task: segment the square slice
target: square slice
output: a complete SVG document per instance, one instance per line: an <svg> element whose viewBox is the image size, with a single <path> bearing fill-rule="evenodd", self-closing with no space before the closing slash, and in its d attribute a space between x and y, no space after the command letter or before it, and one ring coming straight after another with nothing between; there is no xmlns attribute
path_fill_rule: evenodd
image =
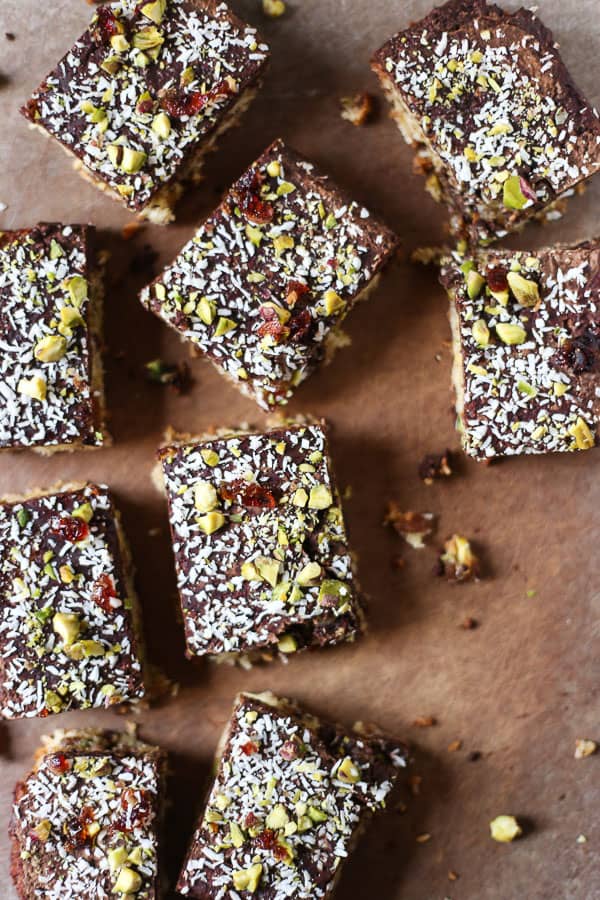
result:
<svg viewBox="0 0 600 900"><path fill-rule="evenodd" d="M44 448L48 452L96 447L105 444L103 371L100 353L102 318L102 282L93 247L95 230L88 226L52 224L40 224L33 228L0 233L0 338L2 349L0 356L0 449Z"/></svg>
<svg viewBox="0 0 600 900"><path fill-rule="evenodd" d="M145 695L142 677L142 639L130 557L117 512L107 487L90 484L81 487L67 486L59 493L35 494L23 499L0 502L0 715L8 719L42 716L67 710L103 707L139 699Z"/></svg>
<svg viewBox="0 0 600 900"><path fill-rule="evenodd" d="M490 242L520 228L529 219L546 213L579 184L600 169L600 122L596 113L575 86L563 62L552 34L529 9L507 12L482 0L451 0L394 37L375 54L372 64L391 102L394 116L406 141L416 147L419 167L428 175L427 186L434 197L449 206L452 232L471 243Z"/></svg>
<svg viewBox="0 0 600 900"><path fill-rule="evenodd" d="M331 181L278 140L236 182L223 201L165 272L141 293L142 303L203 351L236 386L266 409L286 403L295 388L344 341L338 327L352 307L374 285L377 274L397 248L395 236L358 204L347 198Z"/></svg>
<svg viewBox="0 0 600 900"><path fill-rule="evenodd" d="M238 119L252 99L268 57L268 49L254 30L235 17L225 4L209 0L125 0L99 7L86 31L37 90L21 112L37 127L59 140L66 151L75 155L77 168L103 190L120 199L130 209L161 225L174 219L173 208L188 182L199 182L204 154L215 148L218 136Z"/></svg>
<svg viewBox="0 0 600 900"><path fill-rule="evenodd" d="M188 656L229 655L266 658L269 650L286 654L309 647L325 646L353 640L362 630L362 614L341 505L332 469L325 431L321 425L296 425L262 433L239 433L164 447L160 452L168 503L177 578L183 616Z"/></svg>
<svg viewBox="0 0 600 900"><path fill-rule="evenodd" d="M589 449L598 442L597 425L600 414L600 241L590 241L571 246L558 246L536 251L483 250L466 260L457 254L442 261L441 279L451 298L450 314L454 341L454 375L459 423L465 451L479 460L499 456Z"/></svg>
<svg viewBox="0 0 600 900"><path fill-rule="evenodd" d="M215 900L251 896L273 900L318 900L332 896L345 859L352 852L361 831L375 810L385 806L385 799L407 761L406 748L398 742L372 732L349 731L338 726L322 723L287 700L279 700L271 694L256 695L244 694L237 699L230 724L222 737L215 780L177 885L178 893L199 900Z"/></svg>
<svg viewBox="0 0 600 900"><path fill-rule="evenodd" d="M157 900L161 895L159 887L159 827L162 814L166 757L161 750L124 733L87 729L80 731L59 731L42 739L33 770L16 787L10 831L12 844L11 871L19 900L88 900L113 897L134 897L138 900Z"/></svg>

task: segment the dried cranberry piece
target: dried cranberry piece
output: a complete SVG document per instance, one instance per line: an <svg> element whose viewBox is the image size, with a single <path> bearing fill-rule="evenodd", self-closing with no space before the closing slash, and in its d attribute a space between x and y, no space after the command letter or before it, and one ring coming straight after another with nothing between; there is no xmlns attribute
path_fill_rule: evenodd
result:
<svg viewBox="0 0 600 900"><path fill-rule="evenodd" d="M207 92L193 91L186 91L174 89L167 90L161 99L160 104L171 117L175 118L196 115L212 102L228 96L233 92L227 81L222 81Z"/></svg>
<svg viewBox="0 0 600 900"><path fill-rule="evenodd" d="M287 286L286 302L288 306L294 306L299 299L309 292L308 286L302 282L291 280Z"/></svg>
<svg viewBox="0 0 600 900"><path fill-rule="evenodd" d="M534 202L536 202L538 198L536 192L526 179L521 176L520 179L520 188L523 195L528 199Z"/></svg>
<svg viewBox="0 0 600 900"><path fill-rule="evenodd" d="M274 214L273 205L261 198L260 191L262 180L256 171L250 170L241 177L233 188L232 192L241 211L248 219L256 224L266 224L272 221Z"/></svg>
<svg viewBox="0 0 600 900"><path fill-rule="evenodd" d="M94 28L94 33L104 42L109 42L111 37L121 32L120 31L118 21L115 15L107 6L103 6L98 11Z"/></svg>
<svg viewBox="0 0 600 900"><path fill-rule="evenodd" d="M50 528L53 533L58 535L65 540L74 543L84 540L89 534L90 529L87 523L82 519L78 517L68 516L56 516L52 519Z"/></svg>
<svg viewBox="0 0 600 900"><path fill-rule="evenodd" d="M277 502L271 490L263 485L253 483L248 486L242 495L241 502L245 507L259 509L272 509L277 506Z"/></svg>
<svg viewBox="0 0 600 900"><path fill-rule="evenodd" d="M280 322L277 312L271 307L265 306L261 306L259 310L260 314L264 321L258 328L258 334L262 337L270 336L276 343L280 343L284 341L289 337L290 329Z"/></svg>
<svg viewBox="0 0 600 900"><path fill-rule="evenodd" d="M564 363L572 369L575 374L582 374L595 370L600 362L600 336L588 329L581 334L566 341L561 348L560 356Z"/></svg>
<svg viewBox="0 0 600 900"><path fill-rule="evenodd" d="M290 332L290 339L294 342L299 343L307 336L311 329L312 323L312 318L308 309L303 309L292 316L288 324Z"/></svg>
<svg viewBox="0 0 600 900"><path fill-rule="evenodd" d="M144 114L148 114L152 112L154 108L154 101L151 99L145 99L138 102L136 106L136 112L141 115Z"/></svg>
<svg viewBox="0 0 600 900"><path fill-rule="evenodd" d="M302 743L295 737L284 742L279 751L280 756L287 761L292 761L297 759L304 755L304 748Z"/></svg>
<svg viewBox="0 0 600 900"><path fill-rule="evenodd" d="M489 269L486 276L490 290L495 293L500 293L508 290L507 271L503 266L496 266Z"/></svg>
<svg viewBox="0 0 600 900"><path fill-rule="evenodd" d="M258 752L258 745L252 741L248 741L242 745L241 745L240 749L246 756L250 756Z"/></svg>
<svg viewBox="0 0 600 900"><path fill-rule="evenodd" d="M86 846L91 844L93 840L93 836L89 832L89 826L94 820L94 811L88 806L84 806L81 811L78 817L71 818L64 824L65 840L65 846L69 852L73 852Z"/></svg>
<svg viewBox="0 0 600 900"><path fill-rule="evenodd" d="M264 829L254 840L256 845L261 849L274 851L279 846L277 834L273 829Z"/></svg>
<svg viewBox="0 0 600 900"><path fill-rule="evenodd" d="M248 829L255 827L259 822L259 820L253 812L249 812L246 817L244 821L244 827Z"/></svg>
<svg viewBox="0 0 600 900"><path fill-rule="evenodd" d="M117 816L112 826L117 830L129 832L142 825L149 819L152 808L150 791L143 789L138 790L131 788L126 788L123 792L120 802L121 812Z"/></svg>
<svg viewBox="0 0 600 900"><path fill-rule="evenodd" d="M46 764L49 769L56 774L63 774L70 770L71 763L63 753L57 753L47 757Z"/></svg>
<svg viewBox="0 0 600 900"><path fill-rule="evenodd" d="M93 585L91 595L94 602L106 612L110 612L116 607L111 601L116 599L117 595L112 578L106 574L101 574Z"/></svg>

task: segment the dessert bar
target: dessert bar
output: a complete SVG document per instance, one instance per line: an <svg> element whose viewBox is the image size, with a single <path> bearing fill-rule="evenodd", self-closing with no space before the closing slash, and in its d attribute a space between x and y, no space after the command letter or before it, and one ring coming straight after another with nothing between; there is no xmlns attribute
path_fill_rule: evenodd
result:
<svg viewBox="0 0 600 900"><path fill-rule="evenodd" d="M338 327L355 303L374 286L377 274L396 249L396 238L363 207L347 198L330 180L278 140L234 184L217 210L211 215L164 273L141 293L142 303L207 355L236 386L267 409L287 402L293 391L321 362L328 361L339 344L348 343Z"/></svg>
<svg viewBox="0 0 600 900"><path fill-rule="evenodd" d="M75 167L100 188L123 202L128 208L161 225L174 219L173 208L188 183L200 181L204 155L215 147L220 134L237 121L253 97L268 57L268 49L254 30L235 17L225 4L209 0L123 0L98 7L89 27L21 110L32 124L57 139L68 152L76 157Z"/></svg>
<svg viewBox="0 0 600 900"><path fill-rule="evenodd" d="M159 885L159 826L162 813L166 756L159 748L145 744L129 734L87 729L80 731L59 731L42 739L32 772L16 786L10 831L12 840L11 871L19 900L64 900L86 900L119 897L156 900L161 896Z"/></svg>
<svg viewBox="0 0 600 900"><path fill-rule="evenodd" d="M266 900L318 900L332 896L344 862L354 848L360 832L374 811L384 806L386 797L407 761L406 749L400 743L367 730L350 731L318 721L293 704L269 694L242 695L237 699L231 721L223 737L214 784L176 887L183 896L205 900L252 896Z"/></svg>
<svg viewBox="0 0 600 900"><path fill-rule="evenodd" d="M427 176L427 186L434 197L449 206L451 230L471 243L490 242L520 228L530 217L550 214L554 205L600 168L600 122L597 114L574 85L552 35L531 10L521 9L511 13L482 0L452 0L393 37L375 54L372 64L392 105L392 112L406 141L416 147L418 168Z"/></svg>
<svg viewBox="0 0 600 900"><path fill-rule="evenodd" d="M188 656L235 656L249 659L354 640L362 628L362 611L340 502L323 427L315 424L284 427L264 433L240 433L165 446L160 452L168 503L174 554Z"/></svg>
<svg viewBox="0 0 600 900"><path fill-rule="evenodd" d="M479 460L497 456L589 449L597 443L597 423L600 412L600 242L592 241L570 246L558 246L536 251L481 250L468 260L456 254L442 261L442 281L451 298L451 319L454 341L454 376L459 424L465 451Z"/></svg>
<svg viewBox="0 0 600 900"><path fill-rule="evenodd" d="M109 706L143 698L141 631L128 549L112 499L106 487L89 484L81 487L69 486L57 493L35 494L23 499L0 502L0 716L11 719L56 713L69 709Z"/></svg>
<svg viewBox="0 0 600 900"><path fill-rule="evenodd" d="M100 354L102 315L102 282L94 250L94 229L88 226L52 224L41 224L31 229L0 232L0 299L2 306L0 321L0 449L34 448L48 452L103 446L108 440L104 424L103 368Z"/></svg>

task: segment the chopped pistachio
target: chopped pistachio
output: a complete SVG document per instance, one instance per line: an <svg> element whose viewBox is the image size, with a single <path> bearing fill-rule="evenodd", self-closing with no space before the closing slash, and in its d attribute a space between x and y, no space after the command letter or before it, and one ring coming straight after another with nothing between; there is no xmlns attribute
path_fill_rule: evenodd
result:
<svg viewBox="0 0 600 900"><path fill-rule="evenodd" d="M37 360L48 363L56 362L63 358L67 349L67 341L63 336L57 335L48 335L37 342L34 349L34 355Z"/></svg>
<svg viewBox="0 0 600 900"><path fill-rule="evenodd" d="M79 518L83 520L87 523L89 523L93 517L94 513L93 508L89 502L86 502L73 509L71 515L74 517Z"/></svg>
<svg viewBox="0 0 600 900"><path fill-rule="evenodd" d="M210 535L224 526L226 521L225 517L222 513L215 511L211 511L196 520L198 525L205 534Z"/></svg>
<svg viewBox="0 0 600 900"><path fill-rule="evenodd" d="M47 819L41 819L38 823L33 829L33 831L38 840L43 843L47 840L51 832L52 828L52 823Z"/></svg>
<svg viewBox="0 0 600 900"><path fill-rule="evenodd" d="M276 560L271 559L263 556L259 556L254 561L254 565L260 578L270 584L274 588L277 584L280 568L280 563Z"/></svg>
<svg viewBox="0 0 600 900"><path fill-rule="evenodd" d="M308 503L309 508L321 510L330 507L332 504L333 500L331 492L327 486L322 484L311 487Z"/></svg>
<svg viewBox="0 0 600 900"><path fill-rule="evenodd" d="M52 622L53 629L61 639L65 646L69 646L74 643L80 632L81 626L81 622L79 616L74 613L69 613L57 612L54 616Z"/></svg>
<svg viewBox="0 0 600 900"><path fill-rule="evenodd" d="M278 830L284 828L289 821L289 817L285 807L281 804L276 804L266 818L266 826L271 829Z"/></svg>
<svg viewBox="0 0 600 900"><path fill-rule="evenodd" d="M507 208L519 210L524 209L529 201L522 191L521 180L518 175L508 176L504 183L503 190L503 203Z"/></svg>
<svg viewBox="0 0 600 900"><path fill-rule="evenodd" d="M196 311L199 317L204 324L208 325L212 324L216 314L216 306L214 302L203 296L198 302L196 307Z"/></svg>
<svg viewBox="0 0 600 900"><path fill-rule="evenodd" d="M360 770L350 757L345 757L338 769L336 774L338 779L350 784L360 782L361 775Z"/></svg>
<svg viewBox="0 0 600 900"><path fill-rule="evenodd" d="M330 315L342 311L346 306L346 302L338 293L333 290L329 290L325 292L323 299L324 309L326 315Z"/></svg>
<svg viewBox="0 0 600 900"><path fill-rule="evenodd" d="M303 567L298 573L296 577L296 582L302 586L308 586L310 583L315 581L321 574L322 570L320 565L315 562L310 562Z"/></svg>
<svg viewBox="0 0 600 900"><path fill-rule="evenodd" d="M489 343L490 333L486 323L483 319L479 319L474 324L472 328L472 333L473 337L479 346L484 347L488 346Z"/></svg>
<svg viewBox="0 0 600 900"><path fill-rule="evenodd" d="M278 648L281 653L287 654L295 652L298 648L297 642L293 635L289 634L280 638L278 642Z"/></svg>
<svg viewBox="0 0 600 900"><path fill-rule="evenodd" d="M300 488L295 491L292 501L293 505L298 507L302 507L306 506L309 498L307 492L302 488Z"/></svg>
<svg viewBox="0 0 600 900"><path fill-rule="evenodd" d="M153 2L144 3L141 8L142 13L158 25L161 23L165 13L167 4L167 0L153 0Z"/></svg>
<svg viewBox="0 0 600 900"><path fill-rule="evenodd" d="M593 448L595 445L595 439L594 435L586 421L581 417L579 417L574 424L571 425L568 430L568 434L574 438L577 449L586 450Z"/></svg>
<svg viewBox="0 0 600 900"><path fill-rule="evenodd" d="M527 338L526 330L521 326L515 324L503 323L498 323L496 326L496 331L502 342L508 345L518 345L524 343Z"/></svg>
<svg viewBox="0 0 600 900"><path fill-rule="evenodd" d="M493 820L490 824L491 835L494 840L500 842L512 842L514 839L522 834L522 830L514 816L508 815L500 815Z"/></svg>
<svg viewBox="0 0 600 900"><path fill-rule="evenodd" d="M18 392L24 395L42 402L46 400L47 392L47 384L45 378L35 375L28 379L21 379L18 384Z"/></svg>
<svg viewBox="0 0 600 900"><path fill-rule="evenodd" d="M294 248L294 239L289 235L281 235L274 238L273 241L275 252L277 257L281 256L285 250L292 249Z"/></svg>
<svg viewBox="0 0 600 900"><path fill-rule="evenodd" d="M474 268L467 273L466 278L467 294L471 300L476 300L485 284L485 280Z"/></svg>
<svg viewBox="0 0 600 900"><path fill-rule="evenodd" d="M529 280L520 275L519 273L511 271L507 275L507 280L512 291L515 297L519 303L526 307L535 307L540 301L540 297L538 285L535 281Z"/></svg>
<svg viewBox="0 0 600 900"><path fill-rule="evenodd" d="M164 112L159 112L154 118L152 122L152 129L157 136L165 141L169 137L171 130L171 121L168 115Z"/></svg>
<svg viewBox="0 0 600 900"><path fill-rule="evenodd" d="M263 869L262 864L257 863L245 870L238 870L233 873L233 880L234 888L238 891L246 891L253 893L257 890L262 876Z"/></svg>
<svg viewBox="0 0 600 900"><path fill-rule="evenodd" d="M267 172L270 177L278 177L281 172L281 166L278 160L272 160L267 166Z"/></svg>
<svg viewBox="0 0 600 900"><path fill-rule="evenodd" d="M133 47L139 50L146 51L159 47L164 43L164 37L155 25L142 28L133 35L132 41Z"/></svg>
<svg viewBox="0 0 600 900"><path fill-rule="evenodd" d="M218 453L214 450L209 448L203 448L200 452L202 458L206 465L210 467L214 467L218 465L220 460Z"/></svg>
<svg viewBox="0 0 600 900"><path fill-rule="evenodd" d="M114 885L114 891L118 893L125 894L137 893L142 886L143 882L142 878L138 872L128 867L123 867L120 871L118 878Z"/></svg>
<svg viewBox="0 0 600 900"><path fill-rule="evenodd" d="M220 317L218 322L214 333L214 337L220 337L233 330L237 328L237 323L231 319L224 317Z"/></svg>
<svg viewBox="0 0 600 900"><path fill-rule="evenodd" d="M217 493L215 488L209 481L198 481L194 487L194 505L201 513L207 513L217 508L219 504Z"/></svg>

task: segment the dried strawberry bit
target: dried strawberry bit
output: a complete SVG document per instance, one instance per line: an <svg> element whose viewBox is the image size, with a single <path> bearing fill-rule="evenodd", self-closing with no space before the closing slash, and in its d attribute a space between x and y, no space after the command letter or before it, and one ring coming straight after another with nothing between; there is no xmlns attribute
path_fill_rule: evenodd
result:
<svg viewBox="0 0 600 900"><path fill-rule="evenodd" d="M244 822L244 826L247 830L255 827L259 824L259 820L253 812L249 812L245 818Z"/></svg>
<svg viewBox="0 0 600 900"><path fill-rule="evenodd" d="M174 88L167 90L161 99L160 104L165 111L173 118L189 117L199 113L209 105L232 94L232 89L227 81L222 81L207 92L178 90Z"/></svg>
<svg viewBox="0 0 600 900"><path fill-rule="evenodd" d="M309 289L307 285L299 281L291 280L287 286L286 302L288 306L293 307L305 294L309 292Z"/></svg>
<svg viewBox="0 0 600 900"><path fill-rule="evenodd" d="M258 333L261 338L267 337L271 337L275 343L280 343L286 340L290 334L290 329L280 321L276 311L271 307L261 306L259 310L260 314L265 321L258 327Z"/></svg>
<svg viewBox="0 0 600 900"><path fill-rule="evenodd" d="M70 770L71 764L65 755L61 753L57 753L47 757L46 764L49 769L56 774L63 774Z"/></svg>
<svg viewBox="0 0 600 900"><path fill-rule="evenodd" d="M249 485L244 492L241 499L243 505L248 508L255 509L274 509L277 505L277 501L271 490L266 486L255 483Z"/></svg>
<svg viewBox="0 0 600 900"><path fill-rule="evenodd" d="M250 756L258 752L259 748L255 742L251 741L247 741L247 742L241 745L240 749L246 756Z"/></svg>
<svg viewBox="0 0 600 900"><path fill-rule="evenodd" d="M122 604L117 598L115 586L111 577L106 574L101 574L93 585L91 595L94 602L106 612L110 612Z"/></svg>
<svg viewBox="0 0 600 900"><path fill-rule="evenodd" d="M148 820L152 811L151 798L150 791L143 789L136 790L132 788L128 788L124 790L120 801L121 813L116 816L113 826L116 830L129 832L145 824Z"/></svg>
<svg viewBox="0 0 600 900"><path fill-rule="evenodd" d="M560 357L575 374L589 373L597 370L600 359L600 336L589 328L580 334L565 341L559 352Z"/></svg>
<svg viewBox="0 0 600 900"><path fill-rule="evenodd" d="M265 850L275 851L279 846L277 834L273 829L266 829L254 838L256 846Z"/></svg>
<svg viewBox="0 0 600 900"><path fill-rule="evenodd" d="M93 822L95 818L93 810L88 806L84 806L81 811L78 817L70 818L63 827L65 834L65 844L66 848L70 853L89 845L93 842L93 836L89 832L89 825Z"/></svg>
<svg viewBox="0 0 600 900"><path fill-rule="evenodd" d="M261 186L262 180L256 171L250 170L239 179L232 191L240 210L250 221L256 224L266 224L272 221L274 214L273 205L261 198Z"/></svg>
<svg viewBox="0 0 600 900"><path fill-rule="evenodd" d="M82 519L78 517L68 516L54 516L51 522L50 528L53 533L59 536L66 541L73 543L79 542L87 538L90 530L88 524Z"/></svg>
<svg viewBox="0 0 600 900"><path fill-rule="evenodd" d="M495 293L500 293L508 290L507 270L501 266L496 266L489 269L487 273L487 280L490 290Z"/></svg>
<svg viewBox="0 0 600 900"><path fill-rule="evenodd" d="M136 112L141 115L148 114L152 112L154 108L154 101L149 98L142 100L138 101L136 108Z"/></svg>
<svg viewBox="0 0 600 900"><path fill-rule="evenodd" d="M292 316L288 324L290 335L290 340L296 343L303 341L312 329L312 318L308 309L303 309Z"/></svg>
<svg viewBox="0 0 600 900"><path fill-rule="evenodd" d="M115 15L107 6L103 6L98 11L94 28L94 35L103 42L108 43L113 36L122 32L118 21Z"/></svg>

